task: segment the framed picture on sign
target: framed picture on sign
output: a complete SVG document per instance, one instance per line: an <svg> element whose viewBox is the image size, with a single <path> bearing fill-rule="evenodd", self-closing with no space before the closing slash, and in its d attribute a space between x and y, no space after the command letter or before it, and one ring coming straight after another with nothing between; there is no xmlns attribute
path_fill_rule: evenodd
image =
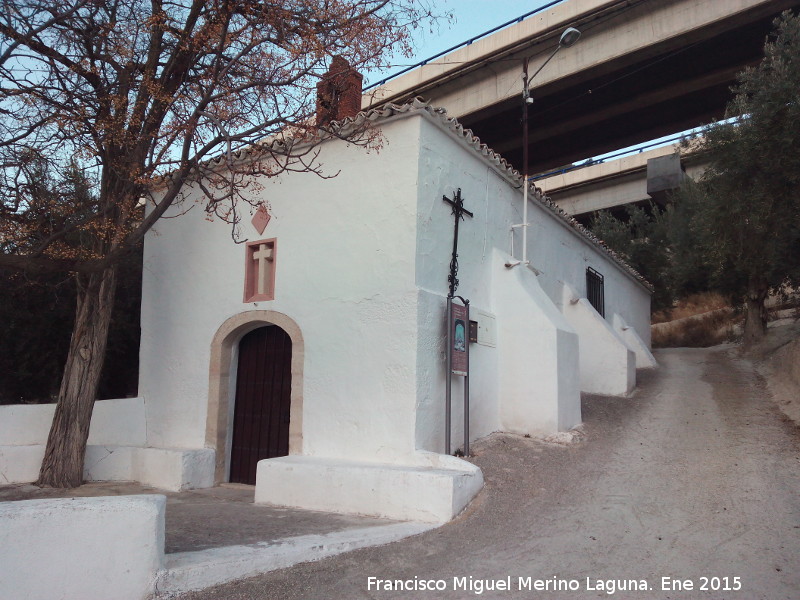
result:
<svg viewBox="0 0 800 600"><path fill-rule="evenodd" d="M452 373L456 375L466 376L468 363L467 358L468 343L467 338L467 307L453 303L452 306L451 339L453 344L452 351Z"/></svg>

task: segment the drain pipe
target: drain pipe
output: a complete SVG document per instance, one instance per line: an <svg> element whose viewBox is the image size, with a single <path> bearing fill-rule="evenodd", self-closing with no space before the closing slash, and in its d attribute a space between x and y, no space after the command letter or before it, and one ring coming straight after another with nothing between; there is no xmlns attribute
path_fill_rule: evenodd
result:
<svg viewBox="0 0 800 600"><path fill-rule="evenodd" d="M523 58L523 90L522 94L523 102L522 124L523 150L523 222L512 226L512 247L513 245L513 230L522 227L522 261L510 261L504 266L511 268L521 264L529 265L527 254L527 233L529 225L528 218L528 197L529 179L528 141L529 137L528 114L529 105L533 103L533 99L530 94L530 83L542 70L562 47L568 48L575 44L582 35L578 29L569 27L561 34L558 44L551 54L529 79L528 70L529 57Z"/></svg>
<svg viewBox="0 0 800 600"><path fill-rule="evenodd" d="M511 225L512 251L513 257L513 231L518 228L522 228L522 261L510 261L505 264L506 268L511 268L521 264L528 265L527 254L527 231L529 226L528 219L528 107L534 101L529 92L528 66L529 57L523 58L523 94L522 129L523 139L522 143L523 182L523 213L522 224ZM555 54L558 50L560 46L556 49L539 69L537 74L541 69Z"/></svg>

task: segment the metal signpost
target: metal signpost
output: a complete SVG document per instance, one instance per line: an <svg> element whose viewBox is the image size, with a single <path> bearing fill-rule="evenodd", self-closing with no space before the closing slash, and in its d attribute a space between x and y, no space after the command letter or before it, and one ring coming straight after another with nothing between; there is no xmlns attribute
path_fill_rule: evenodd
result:
<svg viewBox="0 0 800 600"><path fill-rule="evenodd" d="M455 217L453 249L448 279L449 285L449 293L447 297L447 325L448 329L447 342L446 402L445 409L445 451L448 456L451 452L451 409L452 375L464 376L464 455L469 456L469 301L455 294L458 284L457 273L458 269L457 252L459 222L464 219L464 214L473 217L473 213L464 208L460 188L451 199L443 196L443 201L453 206L452 213ZM454 298L459 298L462 304L453 303Z"/></svg>

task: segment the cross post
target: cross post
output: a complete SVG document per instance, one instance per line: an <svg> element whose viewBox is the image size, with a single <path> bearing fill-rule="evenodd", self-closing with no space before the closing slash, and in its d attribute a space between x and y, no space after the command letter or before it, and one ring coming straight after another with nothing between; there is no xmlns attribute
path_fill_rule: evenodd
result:
<svg viewBox="0 0 800 600"><path fill-rule="evenodd" d="M463 207L463 200L460 187L454 194L453 200L443 195L443 201L452 206L452 213L455 217L453 246L452 255L450 266L450 273L448 277L449 287L449 292L448 297L453 298L459 282L457 278L458 266L457 253L459 222L464 219L464 214L468 215L472 219L473 213Z"/></svg>
<svg viewBox="0 0 800 600"><path fill-rule="evenodd" d="M460 187L454 194L453 200L443 195L443 201L451 205L454 218L454 234L450 273L448 277L449 287L449 293L447 299L447 326L448 330L447 343L447 371L445 395L445 453L450 455L451 445L451 403L454 342L453 317L455 292L459 282L457 278L458 266L458 255L457 250L458 242L459 222L464 219L465 214L472 218L474 213L464 208ZM459 350L465 353L466 364L461 368L464 368L464 451L467 456L469 451L469 341L465 338L464 347ZM459 296L466 308L464 312L465 328L469 323L469 301Z"/></svg>

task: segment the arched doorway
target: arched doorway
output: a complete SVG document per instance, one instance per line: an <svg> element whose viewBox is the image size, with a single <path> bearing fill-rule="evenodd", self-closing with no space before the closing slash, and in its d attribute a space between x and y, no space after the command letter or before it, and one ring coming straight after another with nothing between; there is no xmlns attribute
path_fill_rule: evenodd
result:
<svg viewBox="0 0 800 600"><path fill-rule="evenodd" d="M209 370L209 390L206 435L206 447L215 449L215 483L233 481L230 474L233 434L235 414L239 344L249 333L262 328L275 328L287 334L291 345L291 381L288 454L303 454L303 384L304 340L299 326L288 316L280 312L267 310L252 310L234 315L221 324L212 340Z"/></svg>
<svg viewBox="0 0 800 600"><path fill-rule="evenodd" d="M256 467L259 460L288 455L292 376L291 370L292 344L289 335L277 325L256 328L242 337L239 344L230 464L230 474L229 481L254 485L256 480Z"/></svg>

